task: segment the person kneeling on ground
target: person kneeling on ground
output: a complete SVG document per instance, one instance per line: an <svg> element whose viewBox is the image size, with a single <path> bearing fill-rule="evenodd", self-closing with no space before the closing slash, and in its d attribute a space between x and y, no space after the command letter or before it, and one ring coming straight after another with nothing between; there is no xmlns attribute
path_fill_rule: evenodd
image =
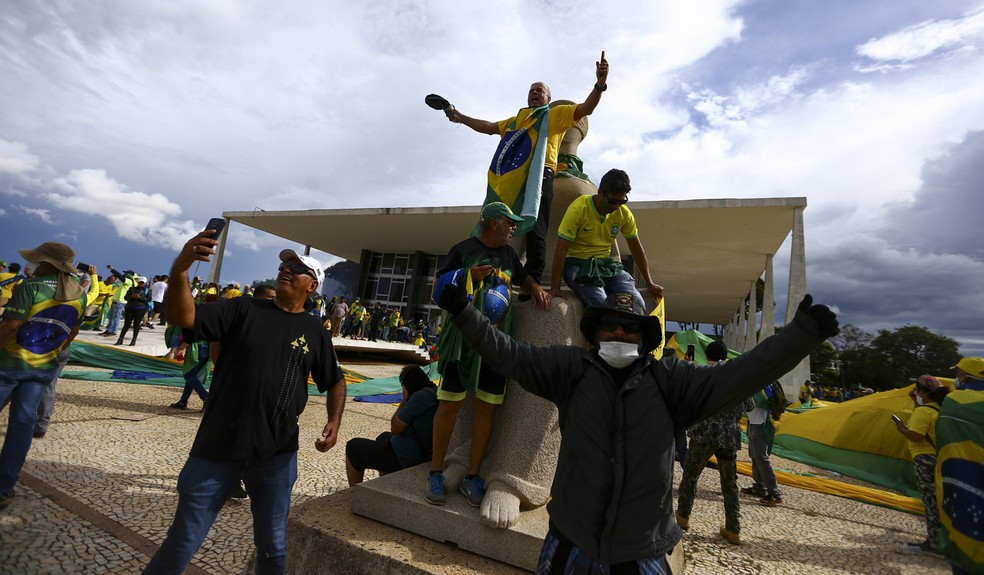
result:
<svg viewBox="0 0 984 575"><path fill-rule="evenodd" d="M419 464L431 458L433 422L438 405L436 394L437 387L419 366L410 365L403 368L399 376L403 397L391 420L391 431L380 434L375 440L364 438L353 438L346 443L346 472L350 486L361 483L366 469L376 469L381 476Z"/></svg>

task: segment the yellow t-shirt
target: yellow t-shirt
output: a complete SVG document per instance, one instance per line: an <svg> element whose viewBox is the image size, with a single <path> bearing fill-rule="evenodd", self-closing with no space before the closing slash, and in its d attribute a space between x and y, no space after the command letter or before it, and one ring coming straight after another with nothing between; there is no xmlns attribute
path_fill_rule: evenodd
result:
<svg viewBox="0 0 984 575"><path fill-rule="evenodd" d="M626 239L634 239L638 234L635 219L630 210L624 205L614 212L603 216L595 207L591 195L583 195L573 201L568 208L558 229L558 236L572 242L568 250L567 257L585 259L610 257L612 245L620 231Z"/></svg>
<svg viewBox="0 0 984 575"><path fill-rule="evenodd" d="M225 296L226 299L233 299L239 297L243 295L241 291L237 289L233 288L227 290Z"/></svg>
<svg viewBox="0 0 984 575"><path fill-rule="evenodd" d="M12 298L14 288L24 281L19 279L18 281L10 283L0 288L0 296L9 298ZM0 273L0 282L7 280L14 277L19 274L9 272Z"/></svg>
<svg viewBox="0 0 984 575"><path fill-rule="evenodd" d="M106 298L111 296L114 290L115 285L108 285L103 281L98 281L98 286L99 292L97 296L93 302L94 305L101 306L105 302Z"/></svg>
<svg viewBox="0 0 984 575"><path fill-rule="evenodd" d="M936 434L935 430L939 406L932 403L932 407L928 406L924 406L916 407L913 411L906 426L909 430L929 437L930 442L925 440L919 441L908 441L910 453L913 457L920 455L935 455Z"/></svg>
<svg viewBox="0 0 984 575"><path fill-rule="evenodd" d="M577 105L573 104L565 104L552 107L549 112L548 121L548 139L544 166L556 170L560 144L566 131L575 124L574 115ZM498 122L499 134L504 136L511 122L516 121L516 126L523 126L536 108L523 108L514 117Z"/></svg>

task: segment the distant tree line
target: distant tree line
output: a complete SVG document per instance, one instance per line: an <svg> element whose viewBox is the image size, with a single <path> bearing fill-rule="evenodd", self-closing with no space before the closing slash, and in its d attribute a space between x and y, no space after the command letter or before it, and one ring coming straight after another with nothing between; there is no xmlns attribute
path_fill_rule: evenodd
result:
<svg viewBox="0 0 984 575"><path fill-rule="evenodd" d="M811 371L814 383L824 386L844 387L849 389L870 388L879 391L903 387L923 373L952 378L952 368L960 358L958 342L951 338L933 333L926 327L907 325L891 330L879 330L875 336L847 323L842 328L840 334L824 343L821 348L811 355Z"/></svg>

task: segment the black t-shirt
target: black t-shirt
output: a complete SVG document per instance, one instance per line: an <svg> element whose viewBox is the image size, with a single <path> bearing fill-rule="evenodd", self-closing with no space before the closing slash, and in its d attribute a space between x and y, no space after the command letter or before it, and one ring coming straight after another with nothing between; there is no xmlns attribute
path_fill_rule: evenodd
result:
<svg viewBox="0 0 984 575"><path fill-rule="evenodd" d="M263 460L278 454L298 451L298 418L304 409L308 393L307 381L310 374L321 392L325 392L343 378L328 332L322 327L320 319L306 312L288 313L278 308L273 301L250 298L236 298L222 302L201 305L196 308L196 334L199 339L221 342L221 347L204 415L191 451L192 456L226 460Z"/></svg>
<svg viewBox="0 0 984 575"><path fill-rule="evenodd" d="M465 265L475 265L476 257L508 274L514 285L522 285L528 274L522 265L516 252L510 245L506 244L497 248L490 248L481 242L475 237L470 237L452 247L447 256L443 266L436 274L440 276L449 271L465 267Z"/></svg>

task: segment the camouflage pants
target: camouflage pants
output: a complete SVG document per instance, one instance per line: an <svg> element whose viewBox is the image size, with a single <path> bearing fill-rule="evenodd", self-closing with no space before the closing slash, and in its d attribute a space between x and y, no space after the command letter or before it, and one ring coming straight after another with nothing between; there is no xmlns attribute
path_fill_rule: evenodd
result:
<svg viewBox="0 0 984 575"><path fill-rule="evenodd" d="M677 511L681 516L689 518L693 507L698 479L711 455L715 455L717 459L726 518L725 525L727 529L736 533L740 533L739 495L735 462L736 458L736 450L723 449L691 440L686 461L683 468L683 475L678 490L678 502Z"/></svg>
<svg viewBox="0 0 984 575"><path fill-rule="evenodd" d="M937 455L916 455L913 459L915 475L917 480L917 486L923 503L926 509L927 540L935 551L939 546L940 518L936 495L935 471L937 460Z"/></svg>

